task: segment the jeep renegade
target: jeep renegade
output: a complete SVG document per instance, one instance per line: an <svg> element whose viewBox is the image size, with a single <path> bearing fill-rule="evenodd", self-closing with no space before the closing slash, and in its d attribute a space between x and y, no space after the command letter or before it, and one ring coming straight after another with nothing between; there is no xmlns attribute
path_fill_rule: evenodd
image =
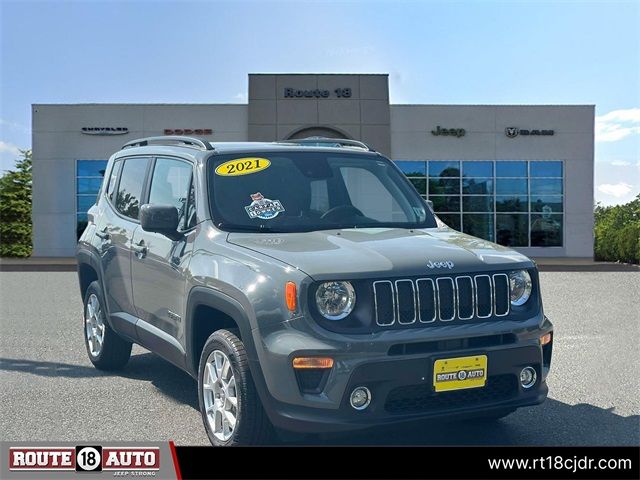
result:
<svg viewBox="0 0 640 480"><path fill-rule="evenodd" d="M510 249L455 231L442 223L393 162L358 141L317 138L271 143L212 143L190 137L166 136L131 141L110 158L102 186L77 249L79 282L84 305L84 337L89 358L98 369L119 369L128 362L133 342L148 349L197 378L199 404L206 432L213 445L265 443L274 428L300 432L340 431L447 416L497 419L519 408L545 401L552 349L552 323L544 316L537 268L530 259Z"/></svg>

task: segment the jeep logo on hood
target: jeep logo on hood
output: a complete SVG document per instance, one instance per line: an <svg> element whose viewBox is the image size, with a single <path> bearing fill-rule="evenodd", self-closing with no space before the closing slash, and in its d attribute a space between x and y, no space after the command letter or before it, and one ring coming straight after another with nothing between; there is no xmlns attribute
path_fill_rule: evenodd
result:
<svg viewBox="0 0 640 480"><path fill-rule="evenodd" d="M426 266L431 269L440 268L446 268L451 269L454 267L454 263L452 261L448 261L434 262L430 260L427 264Z"/></svg>

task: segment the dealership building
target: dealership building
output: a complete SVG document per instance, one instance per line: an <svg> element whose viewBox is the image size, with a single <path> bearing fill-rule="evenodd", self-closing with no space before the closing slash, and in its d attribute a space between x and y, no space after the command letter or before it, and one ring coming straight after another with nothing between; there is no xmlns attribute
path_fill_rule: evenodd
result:
<svg viewBox="0 0 640 480"><path fill-rule="evenodd" d="M183 134L214 141L278 141L316 136L361 140L397 163L424 198L431 200L438 216L452 228L514 248L533 257L593 257L594 105L480 105L390 104L387 74L250 74L248 104L36 104L32 106L33 158L33 255L40 257L73 257L78 235L86 223L86 212L94 202L108 157L129 141L140 137Z"/></svg>

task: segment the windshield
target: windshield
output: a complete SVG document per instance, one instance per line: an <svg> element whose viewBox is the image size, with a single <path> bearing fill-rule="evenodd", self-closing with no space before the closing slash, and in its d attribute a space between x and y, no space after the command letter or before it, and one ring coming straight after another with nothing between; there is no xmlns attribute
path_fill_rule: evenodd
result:
<svg viewBox="0 0 640 480"><path fill-rule="evenodd" d="M294 151L225 155L214 155L209 159L208 166L210 202L214 221L219 228L230 231L293 232L349 228L392 227L407 228L427 228L436 226L436 221L424 201L396 167L388 160L378 156L357 154Z"/></svg>

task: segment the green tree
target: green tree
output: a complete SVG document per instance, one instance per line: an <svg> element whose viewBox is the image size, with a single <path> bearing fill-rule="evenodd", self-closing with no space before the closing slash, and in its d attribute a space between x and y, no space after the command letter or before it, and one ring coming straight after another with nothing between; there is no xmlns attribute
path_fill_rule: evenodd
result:
<svg viewBox="0 0 640 480"><path fill-rule="evenodd" d="M32 249L32 154L31 150L20 150L21 158L16 160L15 168L7 171L0 178L0 257L27 257L31 255Z"/></svg>
<svg viewBox="0 0 640 480"><path fill-rule="evenodd" d="M635 199L626 204L605 207L598 204L595 209L595 243L594 247L596 260L615 261L630 263L640 263L640 194Z"/></svg>

